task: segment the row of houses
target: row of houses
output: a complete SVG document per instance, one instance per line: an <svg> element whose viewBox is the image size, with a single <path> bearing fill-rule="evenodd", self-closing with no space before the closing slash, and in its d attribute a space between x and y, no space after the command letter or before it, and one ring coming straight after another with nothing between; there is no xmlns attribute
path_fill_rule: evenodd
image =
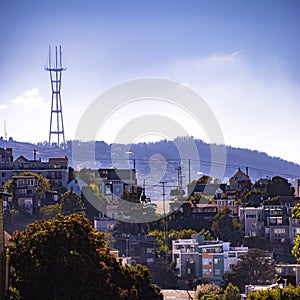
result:
<svg viewBox="0 0 300 300"><path fill-rule="evenodd" d="M182 289L195 286L200 282L208 282L213 284L220 285L222 281L222 277L225 272L232 271L234 266L238 263L239 259L248 252L248 247L241 246L239 247L231 247L230 242L217 241L205 241L204 236L193 234L190 239L181 239L172 241L172 260L176 267L178 281L178 287ZM296 264L281 264L275 264L274 277L274 282L277 277L283 278L287 284L300 285L300 265ZM273 264L273 252L269 251L264 251L263 258L268 264Z"/></svg>
<svg viewBox="0 0 300 300"><path fill-rule="evenodd" d="M234 264L236 264L240 256L248 252L248 247L231 247L230 242L216 241L205 241L204 236L192 234L191 239L181 239L172 241L172 261L175 263L178 277L178 286L181 288L185 288L188 283L195 286L197 282L209 282L215 284L220 285L222 281L222 275L227 271L231 271Z"/></svg>
<svg viewBox="0 0 300 300"><path fill-rule="evenodd" d="M37 159L37 153L34 149L33 154L33 159L28 159L22 155L14 160L12 148L0 148L0 190L3 190L5 183L14 176L20 175L21 173L28 172L33 172L42 175L44 178L49 179L51 185L51 189L59 191L64 187L66 187L69 181L70 177L70 169L68 165L68 157L58 158L49 158L48 161L41 161L41 159Z"/></svg>
<svg viewBox="0 0 300 300"><path fill-rule="evenodd" d="M49 158L46 162L37 157L37 152L33 150L33 159L28 159L22 155L14 160L12 148L0 148L0 191L4 191L4 187L6 182L11 179L13 181L15 206L19 209L32 214L37 214L40 208L46 205L58 203L60 199L61 194L68 190L72 190L77 193L81 194L82 187L87 185L84 181L79 178L74 178L73 169L68 164L68 157ZM111 201L120 197L124 190L133 191L137 186L137 181L135 169L123 170L109 168L103 169L95 170L95 178L97 178L101 192ZM24 175L24 172L28 172L38 174L49 180L50 184L50 191L47 191L44 196L40 196L38 180L36 177L29 175ZM10 210L12 204L8 196L4 201L4 211Z"/></svg>

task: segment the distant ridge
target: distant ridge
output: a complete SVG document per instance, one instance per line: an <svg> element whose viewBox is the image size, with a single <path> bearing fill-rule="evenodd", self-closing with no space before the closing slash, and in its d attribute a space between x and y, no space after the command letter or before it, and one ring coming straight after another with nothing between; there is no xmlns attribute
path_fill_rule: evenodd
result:
<svg viewBox="0 0 300 300"><path fill-rule="evenodd" d="M250 177L253 181L260 178L272 177L276 175L293 179L300 178L300 165L282 159L277 157L272 157L262 152L228 146L226 146L227 156L226 168L224 176L231 177L239 166L245 172L247 166L248 168ZM180 162L180 156L174 142L164 140L159 142L134 144L129 148L132 153L130 160L136 159L136 164L137 174L143 176L145 172L149 172L148 159L155 154L159 154L167 160L172 160L174 169ZM47 161L49 157L68 157L72 167L72 142L68 141L65 150L58 147L49 146L45 143L41 143L35 144L23 142L18 142L11 139L7 141L0 139L0 147L9 147L13 148L14 159L21 155L31 159L33 158L33 151L37 150L37 157ZM210 145L200 140L196 139L192 141L195 143L200 154L200 162L194 162L194 167L196 173L201 172L208 175L210 168ZM101 141L95 142L96 158L100 167L111 167L112 165L110 154L112 145ZM123 147L127 149L124 145L117 145L122 151ZM123 167L128 167L128 161ZM181 164L187 164L187 157L185 162ZM175 175L176 171L170 169ZM187 169L187 165L183 166Z"/></svg>

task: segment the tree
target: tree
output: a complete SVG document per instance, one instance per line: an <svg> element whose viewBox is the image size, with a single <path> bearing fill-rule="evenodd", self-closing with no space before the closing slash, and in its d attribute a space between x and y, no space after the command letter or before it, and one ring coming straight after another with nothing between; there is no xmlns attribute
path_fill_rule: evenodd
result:
<svg viewBox="0 0 300 300"><path fill-rule="evenodd" d="M67 215L74 213L83 213L85 209L80 196L76 193L72 191L68 191L64 193L61 200L61 210L62 214Z"/></svg>
<svg viewBox="0 0 300 300"><path fill-rule="evenodd" d="M226 241L230 241L233 245L237 245L240 244L242 239L243 235L240 224L238 223L236 219L232 218L230 215L230 211L227 207L225 210L221 211L218 212L215 216L213 224L211 229L214 236L219 238L221 240Z"/></svg>
<svg viewBox="0 0 300 300"><path fill-rule="evenodd" d="M226 288L224 292L225 298L225 300L240 300L241 298L240 292L237 286L235 286L230 282Z"/></svg>
<svg viewBox="0 0 300 300"><path fill-rule="evenodd" d="M153 203L145 203L140 201L142 190L138 186L136 192L129 192L125 190L123 192L120 200L116 200L116 204L118 205L118 216L121 221L134 223L138 224L142 224L151 222L159 218L156 214L156 205Z"/></svg>
<svg viewBox="0 0 300 300"><path fill-rule="evenodd" d="M222 289L218 286L214 284L200 284L202 285L198 285L196 289L196 298L199 299L205 299L204 295L205 296L208 295L212 296L216 296L221 294L222 293ZM212 298L215 299L216 299L216 297Z"/></svg>
<svg viewBox="0 0 300 300"><path fill-rule="evenodd" d="M296 204L292 210L292 218L296 219L300 219L300 203L297 204L297 206Z"/></svg>
<svg viewBox="0 0 300 300"><path fill-rule="evenodd" d="M62 213L62 205L58 203L57 204L45 206L40 209L40 217L43 219L48 220L56 217L60 214Z"/></svg>
<svg viewBox="0 0 300 300"><path fill-rule="evenodd" d="M97 180L96 181L96 176L100 177L98 176L100 175L94 172L90 169L84 168L82 168L76 175L88 185L86 186L88 186L93 183L97 184L97 185L99 184Z"/></svg>
<svg viewBox="0 0 300 300"><path fill-rule="evenodd" d="M279 176L274 176L271 181L268 182L266 186L266 193L268 197L285 196L292 196L294 193L294 189L291 185L286 179Z"/></svg>
<svg viewBox="0 0 300 300"><path fill-rule="evenodd" d="M148 295L149 299L163 299L160 291L151 284L151 276L146 268L137 266L133 268L122 265L109 251L104 241L102 233L97 232L83 215L74 214L66 216L59 215L56 219L37 221L33 222L23 231L16 232L12 238L12 243L8 248L11 276L10 299L47 299L122 299L140 299Z"/></svg>
<svg viewBox="0 0 300 300"><path fill-rule="evenodd" d="M280 300L280 292L279 288L274 288L276 289L258 290L260 291L251 292L247 297L248 300ZM282 291L282 299L295 300L296 300L300 299L300 287L299 285L295 287L291 285L286 286Z"/></svg>
<svg viewBox="0 0 300 300"><path fill-rule="evenodd" d="M245 247L254 248L265 250L271 250L272 248L270 245L269 241L266 237L250 236L245 236L243 239L243 244Z"/></svg>
<svg viewBox="0 0 300 300"><path fill-rule="evenodd" d="M245 285L248 284L256 285L257 284L270 284L274 277L274 262L268 256L268 252L258 249L249 249L248 253L241 256L240 259L237 263L233 268L233 271L227 272L223 275L224 286L227 286L230 282L234 285L238 287L240 291L244 291Z"/></svg>
<svg viewBox="0 0 300 300"><path fill-rule="evenodd" d="M162 288L168 289L172 289L177 288L177 282L175 264L173 263L169 263L166 259L160 258L156 258L155 263L148 266L152 276L152 281L157 284Z"/></svg>
<svg viewBox="0 0 300 300"><path fill-rule="evenodd" d="M260 206L261 202L262 202L261 199L264 194L262 191L253 189L255 190L253 190L248 191L245 195L244 198L246 201L246 205L252 207L256 207Z"/></svg>
<svg viewBox="0 0 300 300"><path fill-rule="evenodd" d="M300 236L299 233L294 241L294 245L292 249L292 253L295 257L297 261L298 265L300 262Z"/></svg>

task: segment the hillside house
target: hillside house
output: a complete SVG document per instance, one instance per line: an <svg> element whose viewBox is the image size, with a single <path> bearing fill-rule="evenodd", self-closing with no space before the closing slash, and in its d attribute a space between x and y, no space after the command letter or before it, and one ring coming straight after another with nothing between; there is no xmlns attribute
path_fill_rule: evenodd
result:
<svg viewBox="0 0 300 300"><path fill-rule="evenodd" d="M10 148L0 148L0 190L3 189L5 183L14 176L19 175L24 172L30 172L40 174L45 178L49 179L51 187L51 189L56 191L61 192L65 191L69 180L68 157L60 158L49 158L47 162L42 161L36 157L36 151L33 151L33 160L28 159L22 155L15 160L13 160L12 149Z"/></svg>

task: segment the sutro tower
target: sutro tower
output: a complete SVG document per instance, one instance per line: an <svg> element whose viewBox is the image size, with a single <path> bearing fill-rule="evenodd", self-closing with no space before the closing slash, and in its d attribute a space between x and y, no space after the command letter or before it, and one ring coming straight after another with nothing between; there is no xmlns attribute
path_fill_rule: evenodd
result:
<svg viewBox="0 0 300 300"><path fill-rule="evenodd" d="M60 95L61 87L62 71L65 71L67 69L62 67L62 55L61 46L59 46L59 53L58 51L58 47L55 47L55 56L53 61L51 55L51 46L49 46L49 56L48 67L44 67L46 71L49 71L50 75L52 93L51 106L50 126L49 135L49 144L51 144L51 139L52 135L57 135L57 145L60 145L61 143L65 144L64 128L62 111L61 94ZM62 136L62 139L59 138Z"/></svg>

